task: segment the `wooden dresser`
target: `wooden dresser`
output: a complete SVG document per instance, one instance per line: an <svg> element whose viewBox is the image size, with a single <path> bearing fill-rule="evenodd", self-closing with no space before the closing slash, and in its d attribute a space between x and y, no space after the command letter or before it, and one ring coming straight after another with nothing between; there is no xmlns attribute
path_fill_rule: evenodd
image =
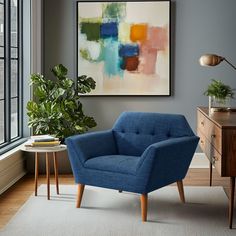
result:
<svg viewBox="0 0 236 236"><path fill-rule="evenodd" d="M197 112L197 132L200 139L199 145L208 158L210 162L210 186L212 182L212 164L221 177L230 177L230 185L229 208L229 227L232 228L233 217L234 201L235 182L236 170L236 112L213 112L209 114L208 108L202 107L198 107Z"/></svg>

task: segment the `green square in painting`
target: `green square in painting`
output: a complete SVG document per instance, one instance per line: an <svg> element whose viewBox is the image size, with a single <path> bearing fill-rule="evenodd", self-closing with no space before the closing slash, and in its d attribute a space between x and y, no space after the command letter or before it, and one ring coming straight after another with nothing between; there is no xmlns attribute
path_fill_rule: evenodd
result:
<svg viewBox="0 0 236 236"><path fill-rule="evenodd" d="M81 33L86 34L88 42L89 41L98 41L100 38L100 27L101 23L95 23L85 22L81 22Z"/></svg>

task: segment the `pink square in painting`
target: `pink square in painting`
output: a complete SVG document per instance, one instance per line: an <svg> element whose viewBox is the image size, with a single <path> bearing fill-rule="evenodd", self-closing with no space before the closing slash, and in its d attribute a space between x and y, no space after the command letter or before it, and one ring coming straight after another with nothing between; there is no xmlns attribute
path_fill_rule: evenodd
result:
<svg viewBox="0 0 236 236"><path fill-rule="evenodd" d="M168 40L167 36L167 32L165 28L159 27L151 27L150 26L148 34L149 32L148 38L152 48L154 48L158 50L165 50Z"/></svg>
<svg viewBox="0 0 236 236"><path fill-rule="evenodd" d="M147 42L140 45L140 63L138 68L139 72L141 72L148 75L153 74L155 74L156 68L157 53L157 49L151 47L150 41Z"/></svg>

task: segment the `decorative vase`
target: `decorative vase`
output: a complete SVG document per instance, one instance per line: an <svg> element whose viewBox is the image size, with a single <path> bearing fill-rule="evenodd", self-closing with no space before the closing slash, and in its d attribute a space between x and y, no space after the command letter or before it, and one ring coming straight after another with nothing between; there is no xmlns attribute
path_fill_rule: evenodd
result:
<svg viewBox="0 0 236 236"><path fill-rule="evenodd" d="M225 112L230 110L230 102L231 98L229 97L223 98L225 99L214 97L216 96L209 96L209 112Z"/></svg>

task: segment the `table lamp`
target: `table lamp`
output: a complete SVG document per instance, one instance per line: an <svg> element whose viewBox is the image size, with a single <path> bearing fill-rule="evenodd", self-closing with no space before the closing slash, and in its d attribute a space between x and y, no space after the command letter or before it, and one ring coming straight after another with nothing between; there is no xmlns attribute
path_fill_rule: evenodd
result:
<svg viewBox="0 0 236 236"><path fill-rule="evenodd" d="M200 57L199 62L201 66L215 66L219 64L223 61L224 61L228 64L235 70L236 70L236 67L224 57L214 54L205 54ZM212 105L211 97L209 95L209 112L211 111ZM228 107L225 111L235 111L235 109L229 108ZM223 111L222 109L215 109L215 111Z"/></svg>

